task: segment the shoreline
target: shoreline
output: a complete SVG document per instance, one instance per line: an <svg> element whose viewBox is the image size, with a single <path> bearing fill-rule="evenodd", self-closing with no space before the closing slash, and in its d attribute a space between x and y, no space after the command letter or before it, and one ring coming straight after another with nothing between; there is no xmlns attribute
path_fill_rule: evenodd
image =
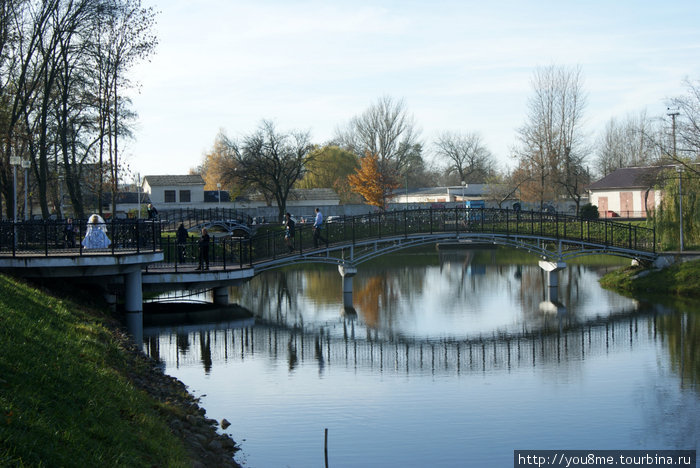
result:
<svg viewBox="0 0 700 468"><path fill-rule="evenodd" d="M206 411L181 381L164 373L162 363L146 355L128 334L119 316L111 312L99 291L62 281L30 282L0 274L0 391L0 466L70 465L79 455L85 464L98 466L122 466L127 459L130 466L220 467L241 467L233 458L240 449L231 436L217 430L228 425L227 421L218 422L206 417Z"/></svg>

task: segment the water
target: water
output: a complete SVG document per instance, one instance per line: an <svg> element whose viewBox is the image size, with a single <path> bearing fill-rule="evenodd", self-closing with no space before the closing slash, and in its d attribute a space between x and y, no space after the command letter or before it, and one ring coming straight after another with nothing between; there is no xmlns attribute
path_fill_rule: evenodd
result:
<svg viewBox="0 0 700 468"><path fill-rule="evenodd" d="M147 351L163 359L167 372L183 381L201 399L209 417L233 423L227 430L243 449L237 460L251 467L324 466L324 428L328 428L329 466L513 466L513 449L697 449L700 432L697 349L700 327L692 305L685 310L628 299L599 288L596 278L611 266L570 265L561 274L557 300L548 302L543 274L531 258L509 250L437 252L431 249L387 257L361 266L354 280L354 312L343 307L340 276L335 268L317 267L269 272L232 291L235 301L256 313L255 326L249 321L181 328L146 328Z"/></svg>

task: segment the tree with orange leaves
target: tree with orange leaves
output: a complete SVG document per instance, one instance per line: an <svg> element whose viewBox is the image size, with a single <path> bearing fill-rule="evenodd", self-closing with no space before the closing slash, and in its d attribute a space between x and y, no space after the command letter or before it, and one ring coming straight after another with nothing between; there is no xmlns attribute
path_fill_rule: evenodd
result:
<svg viewBox="0 0 700 468"><path fill-rule="evenodd" d="M386 208L386 200L388 194L399 186L392 174L389 170L381 170L378 154L367 152L365 156L360 159L360 167L355 173L348 176L348 180L352 189L361 195L366 200L368 204L384 209Z"/></svg>

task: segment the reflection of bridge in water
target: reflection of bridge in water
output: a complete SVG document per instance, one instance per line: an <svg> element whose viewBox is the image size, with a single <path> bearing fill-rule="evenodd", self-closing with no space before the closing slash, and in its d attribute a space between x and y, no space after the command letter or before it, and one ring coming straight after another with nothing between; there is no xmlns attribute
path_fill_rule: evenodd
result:
<svg viewBox="0 0 700 468"><path fill-rule="evenodd" d="M326 323L323 327L309 330L262 322L250 328L248 321L239 328L218 329L215 325L201 327L198 331L170 329L158 330L145 330L144 345L146 352L153 357L164 360L166 365L174 367L203 365L207 372L217 363L248 359L261 355L276 361L285 361L290 370L301 364L316 364L321 369L334 367L377 370L382 372L451 374L478 372L509 371L520 368L531 368L570 361L582 361L589 357L657 342L656 311L645 313L633 311L567 326L560 321L547 329L463 339L438 339L386 338L354 321L347 319Z"/></svg>

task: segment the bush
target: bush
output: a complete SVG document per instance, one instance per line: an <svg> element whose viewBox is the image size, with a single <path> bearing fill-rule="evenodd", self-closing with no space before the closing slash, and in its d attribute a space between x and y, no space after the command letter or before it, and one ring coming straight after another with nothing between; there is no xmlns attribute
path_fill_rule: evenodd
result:
<svg viewBox="0 0 700 468"><path fill-rule="evenodd" d="M580 212L580 216L584 219L595 219L599 218L598 206L587 203L581 207Z"/></svg>

